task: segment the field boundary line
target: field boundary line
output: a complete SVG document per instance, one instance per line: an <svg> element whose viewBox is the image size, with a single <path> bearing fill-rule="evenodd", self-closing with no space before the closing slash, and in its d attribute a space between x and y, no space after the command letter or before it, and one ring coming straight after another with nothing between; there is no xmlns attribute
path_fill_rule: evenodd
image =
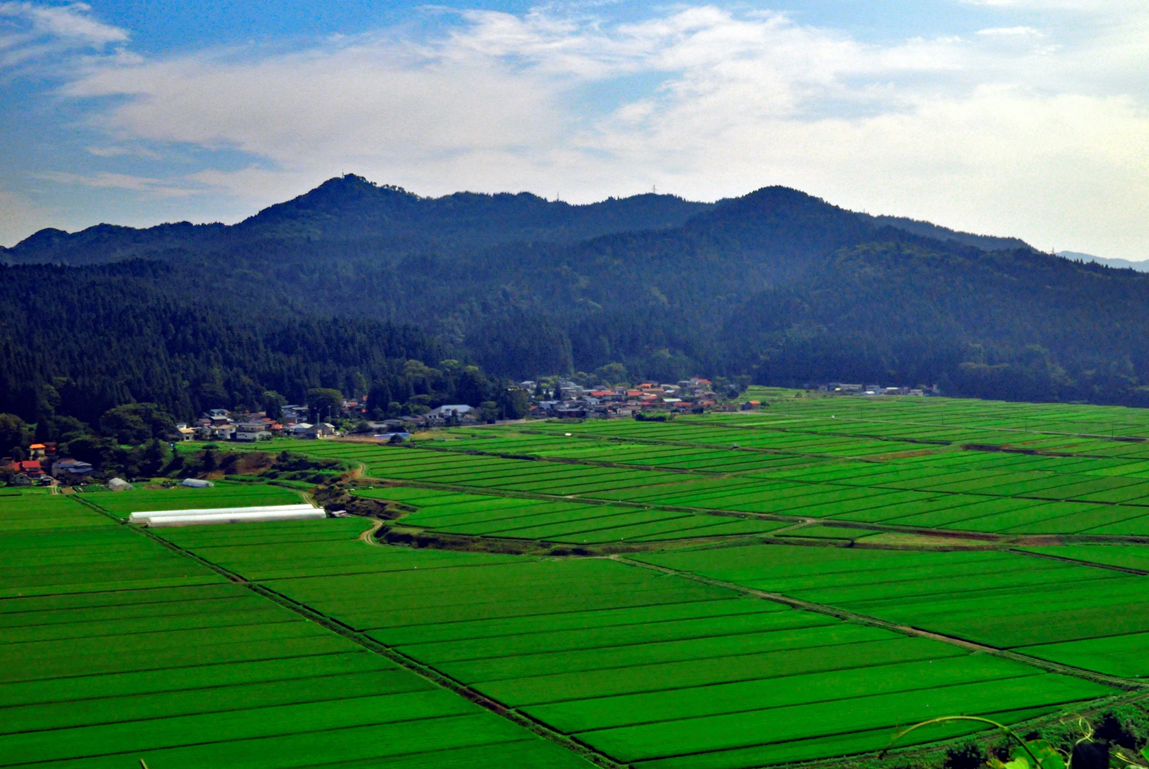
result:
<svg viewBox="0 0 1149 769"><path fill-rule="evenodd" d="M746 470L731 472L716 472L686 468L677 468L609 462L604 460L586 460L575 458L531 455L508 452L502 453L477 449L462 449L445 446L429 446L424 443L410 446L411 450L427 450L460 455L487 456L525 461L534 461L601 466L610 468L673 472L710 477L736 476L740 473L761 472L766 470ZM571 438L600 442L630 443L657 446L666 446L718 451L734 451L786 457L805 458L812 460L823 460L856 461L877 463L881 461L859 457L845 457L830 454L796 453L759 447L740 447L733 449L726 446L644 438L627 438L610 436L572 435ZM556 437L547 431L522 431L533 436Z"/></svg>
<svg viewBox="0 0 1149 769"><path fill-rule="evenodd" d="M611 500L579 495L559 495L535 492L467 486L459 484L369 475L366 463L358 461L363 470L357 478L391 484L482 495L550 501L572 501L584 504L609 505L719 516L789 522L799 517L811 523L886 532L928 535L961 540L1008 543L1012 538L998 533L910 526L900 526L895 523L868 522L837 518L814 518L787 512L766 513L718 508L701 508L624 500ZM594 466L641 472L665 472L715 480L725 478L740 479L760 470L747 470L724 473L553 457L542 457L421 445L402 447L410 451L430 451L446 454L480 456L571 465ZM902 491L922 491L894 486L870 486L786 478L786 482L807 486L827 487L831 490L844 489L874 489L896 493ZM1135 544L1149 541L1149 537L1130 535L1092 535L1082 532L1062 536L1085 542L1131 542ZM935 493L945 496L975 495L988 501L1011 499L1057 502L1068 501L1052 497L1022 496L1003 497L975 492L945 491ZM719 450L712 446L609 437L575 436L589 440L602 441L644 442L659 445L676 445ZM882 464L882 462L861 457L834 457L824 458ZM1109 507L1124 504L1117 502L1091 502L1085 504ZM529 434L547 436L547 432L540 430ZM744 448L739 451L762 451ZM818 456L785 454L789 456Z"/></svg>
<svg viewBox="0 0 1149 769"><path fill-rule="evenodd" d="M444 674L435 668L398 651L305 604L294 600L274 590L256 582L244 581L244 586L261 596L389 660L398 666L519 726L539 737L550 741L595 765L609 769L625 769L629 766L616 761L574 738L564 734Z"/></svg>
<svg viewBox="0 0 1149 769"><path fill-rule="evenodd" d="M85 503L94 510L117 521L126 528L160 545L209 569L232 582L374 653L384 657L398 666L513 723L539 737L550 741L591 763L605 769L627 769L628 765L616 761L574 738L557 731L494 699L487 696L425 664L383 644L331 617L198 555L143 528L129 525L126 519L121 519L89 503Z"/></svg>
<svg viewBox="0 0 1149 769"><path fill-rule="evenodd" d="M733 424L701 418L683 421L682 425L699 425L710 427L784 433L794 435L808 435L814 437L827 435L840 438L909 443L935 447L942 449L955 447L969 451L984 451L1027 454L1039 456L1065 457L1114 458L1103 454L1062 452L1028 449L1002 448L1007 445L984 444L989 448L980 448L981 444L964 444L959 441L930 440L837 432L831 433L820 433L798 428L743 424ZM1064 433L1014 428L987 428L978 429L1007 433L1102 440L1117 443L1141 443L1131 437L1081 433ZM941 429L953 429L953 425L939 425L911 422L900 422L852 417L835 417L835 421L850 421L867 424L887 424L899 426L914 426ZM779 449L747 448L743 446L742 450L758 451L795 456L808 456L869 462L878 461L865 457L842 457L838 455L792 453ZM682 441L661 441L650 438L647 442L664 445L683 445L697 448L716 447ZM528 428L521 432L532 434L547 434L548 431ZM803 414L803 418L828 420L823 415ZM631 440L612 436L592 436L604 440ZM642 442L635 438L633 442Z"/></svg>
<svg viewBox="0 0 1149 769"><path fill-rule="evenodd" d="M534 461L558 464L597 467L611 469L636 470L654 472L663 472L687 475L699 475L705 477L722 477L727 473L703 471L680 467L662 467L650 465L620 463L603 460L591 460L569 457L547 456L547 457L509 452L488 451L470 448L466 449L455 449L445 446L416 445L411 449L466 456L486 456L523 461Z"/></svg>
<svg viewBox="0 0 1149 769"><path fill-rule="evenodd" d="M1081 669L937 632L900 624L826 605L807 601L780 594L748 587L671 568L634 560L621 556L613 556L613 560L638 568L642 568L688 579L701 583L733 590L751 596L811 612L833 617L843 621L875 627L905 635L932 640L1007 659L1050 672L1074 677L1132 692L1144 692L1149 687L1146 683Z"/></svg>
<svg viewBox="0 0 1149 769"><path fill-rule="evenodd" d="M1121 436L1085 433L1061 432L1046 430L1011 427L980 427L968 428L969 429L999 432L1017 433L1079 438L1102 439L1114 442L1142 442L1128 440L1129 436ZM911 421L900 421L866 418L852 415L842 416L836 416L830 417L838 420L880 424L887 424L899 426L911 426L941 429L961 429L952 424ZM781 410L778 414L794 418L829 420L824 415L820 414ZM684 423L695 422L690 420Z"/></svg>
<svg viewBox="0 0 1149 769"><path fill-rule="evenodd" d="M1142 570L1134 568L1083 560L1047 553L1040 553L1017 548L1010 548L1011 552L1026 556L1051 560L1083 566L1112 570L1138 576L1149 576L1149 570Z"/></svg>
<svg viewBox="0 0 1149 769"><path fill-rule="evenodd" d="M701 425L712 427L753 430L767 432L778 432L796 435L809 435L813 437L830 436L836 437L891 442L896 442L943 447L948 447L954 445L952 441L920 439L910 439L899 437L843 433L817 433L799 428L776 426L744 424L733 424L729 422L709 420L704 417L690 420L679 423L685 425ZM877 423L870 420L855 420L867 423Z"/></svg>
<svg viewBox="0 0 1149 769"><path fill-rule="evenodd" d="M666 472L714 480L758 478L771 480L764 476L750 476L751 473L766 473L768 469L721 472L700 471L691 469L619 463L613 463L562 457L542 457L516 454L453 449L448 447L433 447L421 445L409 447L414 451L425 450L460 455L483 456L524 461L533 461L645 472ZM933 492L920 489L909 489L893 485L866 485L795 478L782 478L777 480L808 487L821 487L827 491L848 490L873 490L893 493L910 492L941 495L945 497L970 496L984 497L984 501L1011 499L1044 502L1068 502L1072 500L1057 497L1016 495L1004 496L981 493L977 490L971 491L947 491ZM808 517L789 515L785 512L773 513L755 513L743 511L714 510L719 514L794 517ZM962 531L966 538L981 539L1000 539L1001 535L990 532ZM835 459L882 465L884 461L860 457L831 457ZM706 508L677 508L647 503L643 506L665 509L687 509L692 512L712 512ZM853 523L860 528L874 528L876 524L833 518L823 520ZM908 531L912 533L926 533L940 531L939 529L923 529L915 527L901 527L893 530ZM1081 503L1103 507L1123 506L1128 503L1089 501ZM820 458L830 458L822 455L787 455L792 456L808 456ZM714 448L691 444L690 448ZM588 499L577 494L567 498ZM1066 481L1063 485L1073 485L1077 481ZM1071 536L1090 536L1082 532ZM876 530L887 530L882 523L876 525L884 527ZM606 504L627 504L620 501ZM1064 455L1071 458L1079 455ZM1144 514L1149 515L1149 506ZM1063 475L1053 472L1054 476ZM737 449L742 452L748 449ZM376 477L381 480L391 480Z"/></svg>
<svg viewBox="0 0 1149 769"><path fill-rule="evenodd" d="M372 476L369 479L383 482L391 486L378 486L373 488L407 487L483 496L633 508L637 510L665 511L734 519L771 521L794 525L809 524L851 529L862 529L885 533L925 535L955 540L954 547L963 549L963 543L971 541L999 544L1003 550L1008 546L1002 535L994 533L905 526L871 522L853 521L836 518L821 518L783 513L768 513L720 508L704 508L577 496L566 496L514 490L500 490L487 487L475 487L429 481ZM415 524L409 526L435 532L441 530ZM895 547L867 546L874 549L900 549ZM402 526L403 517L395 521Z"/></svg>

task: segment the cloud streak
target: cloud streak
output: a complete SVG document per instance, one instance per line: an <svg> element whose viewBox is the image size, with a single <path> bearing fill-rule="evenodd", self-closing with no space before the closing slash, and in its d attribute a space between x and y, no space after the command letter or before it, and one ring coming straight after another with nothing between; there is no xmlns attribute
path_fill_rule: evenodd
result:
<svg viewBox="0 0 1149 769"><path fill-rule="evenodd" d="M126 31L100 22L91 15L91 7L84 3L50 6L29 2L0 2L0 71L22 68L35 64L58 65L60 57L83 52L104 52L113 46L128 43L129 37Z"/></svg>
<svg viewBox="0 0 1149 769"><path fill-rule="evenodd" d="M40 179L66 185L97 189L145 192L167 198L181 198L204 193L208 189L203 185L195 185L184 182L173 182L169 180L108 172L87 175L68 172L45 172L35 175Z"/></svg>

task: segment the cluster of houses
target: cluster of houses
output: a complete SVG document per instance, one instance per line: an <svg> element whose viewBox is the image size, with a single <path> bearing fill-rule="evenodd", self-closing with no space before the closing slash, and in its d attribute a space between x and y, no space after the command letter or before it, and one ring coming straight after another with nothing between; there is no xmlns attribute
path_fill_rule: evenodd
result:
<svg viewBox="0 0 1149 769"><path fill-rule="evenodd" d="M532 417L604 418L630 417L638 413L655 411L687 413L716 407L717 399L711 380L696 377L671 384L648 382L632 387L585 387L568 380L546 387L546 398L531 397L531 413ZM190 440L254 442L275 437L292 437L304 439L323 439L338 436L337 428L329 422L308 422L309 408L305 405L288 405L281 408L282 415L276 420L261 412L235 414L226 409L211 409L192 424L182 423L177 426L180 438ZM423 414L366 423L372 437L379 439L407 438L415 430L477 423L481 418L480 410L467 404L445 404ZM359 400L345 400L338 416L345 419L364 420L366 415L363 405ZM536 391L536 381L526 381L519 384L528 394Z"/></svg>
<svg viewBox="0 0 1149 769"><path fill-rule="evenodd" d="M328 422L308 423L308 407L300 405L283 406L282 417L278 420L268 417L266 413L260 412L233 415L228 409L212 409L205 413L194 425L182 424L176 425L181 437L186 440L196 439L201 440L253 442L281 436L315 439L328 438L336 435L336 428Z"/></svg>
<svg viewBox="0 0 1149 769"><path fill-rule="evenodd" d="M585 387L570 381L561 381L545 388L547 396L531 398L530 415L537 418L559 417L574 418L622 418L653 411L686 413L713 408L719 403L710 380L696 377L671 384L648 382L632 387ZM207 411L195 424L178 424L179 434L185 439L251 442L278 437L317 439L335 437L338 433L335 426L328 422L308 423L309 407L301 405L283 406L281 419L273 419L261 412L236 415L224 408ZM374 439L404 439L416 430L478 423L481 419L481 410L466 404L445 404L423 414L365 423ZM364 420L365 414L360 401L346 400L340 412L341 418ZM536 391L536 381L518 383L528 394Z"/></svg>
<svg viewBox="0 0 1149 769"><path fill-rule="evenodd" d="M177 428L182 439L189 440L253 442L279 437L291 437L303 439L323 439L335 437L339 434L336 426L328 422L310 423L308 419L309 409L303 405L283 406L281 419L272 419L262 412L235 414L226 409L211 409L193 424L178 424ZM376 438L388 439L395 436L407 438L411 430L471 423L478 420L478 410L466 404L443 405L423 415L366 423ZM364 419L364 410L357 400L346 400L339 416L349 419Z"/></svg>
<svg viewBox="0 0 1149 769"><path fill-rule="evenodd" d="M54 442L32 444L28 451L29 459L15 460L10 457L0 458L0 467L12 473L10 482L15 485L50 485L54 480L65 483L80 483L93 474L95 468L89 463L59 455Z"/></svg>
<svg viewBox="0 0 1149 769"><path fill-rule="evenodd" d="M532 407L532 415L543 417L553 416L571 418L623 418L646 412L690 413L713 408L718 404L711 380L696 377L672 383L646 382L633 387L584 387L569 381L560 381L549 400L536 400ZM533 391L537 383L529 381L519 383L527 391ZM553 399L556 390L561 399Z"/></svg>
<svg viewBox="0 0 1149 769"><path fill-rule="evenodd" d="M941 393L936 384L929 388L922 386L913 388L901 386L891 386L883 387L878 384L851 384L834 382L821 385L817 388L822 391L843 394L855 394L867 396L911 396L922 397L928 395L937 395Z"/></svg>
<svg viewBox="0 0 1149 769"><path fill-rule="evenodd" d="M392 439L405 440L413 431L441 427L449 427L477 423L480 419L480 410L465 404L448 404L436 408L425 414L407 416L376 422L368 422L368 426L371 430L375 439L388 440Z"/></svg>

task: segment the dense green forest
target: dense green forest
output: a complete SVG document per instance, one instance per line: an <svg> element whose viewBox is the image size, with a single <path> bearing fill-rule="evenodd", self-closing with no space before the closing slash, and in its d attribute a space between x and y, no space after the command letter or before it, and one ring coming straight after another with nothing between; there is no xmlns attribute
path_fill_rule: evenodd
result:
<svg viewBox="0 0 1149 769"><path fill-rule="evenodd" d="M72 235L47 229L0 255L0 369L0 410L39 424L66 417L95 425L109 408L129 402L155 403L178 419L214 406L261 408L275 401L301 401L311 388L333 388L351 396L371 392L373 403L491 399L505 377L531 377L611 366L616 378L671 380L692 374L751 375L757 383L793 385L834 380L938 385L948 394L1031 400L1077 400L1144 405L1149 402L1149 275L1044 255L1015 240L963 234L921 222L856 214L793 190L774 187L712 205L652 194L578 207L529 195L458 194L433 200L347 175L233 226L176 224L141 230L104 225Z"/></svg>

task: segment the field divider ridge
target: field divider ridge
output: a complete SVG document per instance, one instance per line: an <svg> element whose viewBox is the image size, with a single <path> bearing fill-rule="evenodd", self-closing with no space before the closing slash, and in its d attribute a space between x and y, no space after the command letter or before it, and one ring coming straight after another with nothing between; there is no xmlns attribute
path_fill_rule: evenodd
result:
<svg viewBox="0 0 1149 769"><path fill-rule="evenodd" d="M665 472L692 475L715 480L726 478L745 480L745 473L764 472L760 470L746 470L730 472L713 472L620 463L610 463L572 458L542 457L423 446L416 446L409 450L427 450L458 455L487 456L499 458L601 467L648 472ZM852 522L847 519L810 519L809 521L824 520L828 525L838 521L851 523L855 528L871 528L875 530L914 533L960 532L966 538L989 540L1001 538L997 533L916 527L899 527L895 524L876 524L872 522ZM605 504L630 505L687 512L762 517L768 520L787 520L798 516L781 513L755 513L748 511L734 511L706 508L694 508L643 503L629 503L621 500L604 502ZM803 478L787 478L785 482L805 486L822 487L828 490L853 489L879 489L898 491L899 487L871 486ZM1070 502L1059 498L1018 494L1005 497L977 492L942 491L932 492L944 497L969 495L985 497L986 501L1001 499L1037 500L1043 502ZM451 490L469 489L467 493L493 493L493 489L468 487L455 484L443 484ZM567 496L541 495L536 498L585 500L594 503L595 499L576 495ZM1089 501L1083 504L1111 507L1126 504L1121 502ZM886 464L881 460L855 456L850 461L878 464ZM812 455L788 455L839 459L843 457ZM408 482L401 479L376 478L380 480ZM1112 541L1117 537L1108 539L1099 537L1095 541ZM511 492L506 495L521 493L528 494L532 492ZM695 445L691 448L715 448ZM1080 455L1063 455L1069 457L1075 457Z"/></svg>
<svg viewBox="0 0 1149 769"><path fill-rule="evenodd" d="M954 425L947 423L910 421L900 421L877 419L850 415L847 411L845 416L835 415L831 417L827 417L821 414L801 413L802 418L811 419L850 421L856 422L942 429L952 429ZM1062 437L1101 439L1117 442L1131 442L1127 439L1121 440L1113 435L1072 432L1062 432L1049 430L1008 427L979 426L977 429L996 432L1046 435ZM794 416L798 412L779 410L778 415ZM688 423L718 424L707 420L690 420ZM748 426L752 429L756 429L761 426Z"/></svg>
<svg viewBox="0 0 1149 769"><path fill-rule="evenodd" d="M628 765L616 761L574 738L557 731L526 715L461 683L437 670L393 649L314 609L202 557L143 528L130 525L126 519L121 519L85 501L86 505L135 532L209 569L223 577L372 652L386 658L398 666L511 722L578 755L589 762L605 769L627 769Z"/></svg>
<svg viewBox="0 0 1149 769"><path fill-rule="evenodd" d="M508 490L408 479L371 476L371 480L378 480L396 487L408 487L468 494L554 502L576 502L580 504L633 508L637 510L664 511L735 519L772 521L797 525L808 524L850 529L863 529L878 532L925 535L963 541L995 543L1004 541L1002 535L996 533L908 526L834 518L822 518L782 513L765 513L718 508L705 508L623 500L613 500L574 495L559 495L513 490ZM403 526L403 518L398 518L392 523ZM899 549L895 547L878 548L874 545L865 545L877 549ZM1119 537L1098 540L1109 543ZM427 527L418 527L433 531Z"/></svg>
<svg viewBox="0 0 1149 769"><path fill-rule="evenodd" d="M1042 553L1011 547L1009 551L1025 556L1056 561L1081 566L1099 568L1139 576L1149 576L1149 570L1144 570L1111 564L1106 564L1093 561L1087 561L1066 556L1061 556L1050 553Z"/></svg>
<svg viewBox="0 0 1149 769"><path fill-rule="evenodd" d="M601 436L590 434L571 435L570 438L599 442L629 443L657 446L668 446L717 451L731 451L816 460L822 459L843 461L848 459L839 455L808 452L798 453L782 449L738 446L735 450L719 444L673 440L655 439L644 437ZM633 469L702 475L708 477L729 475L734 476L739 473L709 472L683 468L607 462L600 460L585 460L569 457L560 457L518 454L512 452L502 453L471 448L459 449L446 446L429 446L424 443L411 446L410 450L428 450L446 453L490 456L527 461L544 461L613 467L620 469ZM520 431L525 434L547 436L553 435L547 431L528 428ZM855 461L878 464L882 461L863 457L849 457L848 461ZM761 472L755 470L737 472Z"/></svg>
<svg viewBox="0 0 1149 769"><path fill-rule="evenodd" d="M977 652L981 652L1031 666L1050 672L1074 677L1132 692L1149 690L1149 683L1108 675L1049 661L946 634L892 622L827 605L807 601L778 593L769 592L666 567L647 563L616 555L611 559L638 568L642 568L695 581L700 583L733 590L753 597L782 604L793 608L829 616L847 622L875 627L905 635L933 640Z"/></svg>

